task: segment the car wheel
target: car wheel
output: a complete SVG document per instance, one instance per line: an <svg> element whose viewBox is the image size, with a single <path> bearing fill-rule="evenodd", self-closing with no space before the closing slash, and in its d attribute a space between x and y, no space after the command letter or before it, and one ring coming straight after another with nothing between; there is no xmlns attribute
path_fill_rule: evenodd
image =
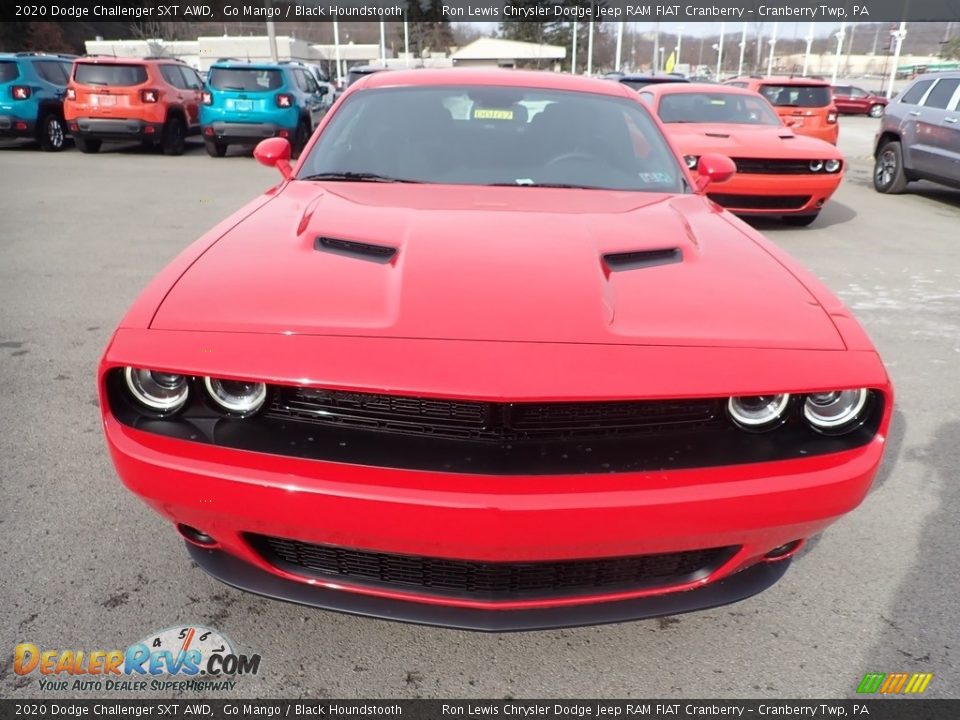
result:
<svg viewBox="0 0 960 720"><path fill-rule="evenodd" d="M221 158L225 156L227 149L227 145L211 140L205 140L205 147L207 152L210 157Z"/></svg>
<svg viewBox="0 0 960 720"><path fill-rule="evenodd" d="M898 194L903 192L906 188L908 181L903 165L903 158L901 142L896 141L889 141L880 148L876 158L873 179L874 188L880 193L889 194Z"/></svg>
<svg viewBox="0 0 960 720"><path fill-rule="evenodd" d="M41 121L38 138L41 149L50 152L57 152L63 149L65 143L66 127L63 119L53 113L44 116Z"/></svg>
<svg viewBox="0 0 960 720"><path fill-rule="evenodd" d="M787 215L781 217L782 222L787 225L799 227L806 227L813 223L819 215L819 211L815 213L800 215Z"/></svg>
<svg viewBox="0 0 960 720"><path fill-rule="evenodd" d="M90 154L99 152L101 147L102 141L98 139L82 138L84 137L78 135L73 138L78 149L83 153Z"/></svg>
<svg viewBox="0 0 960 720"><path fill-rule="evenodd" d="M164 154L170 156L177 156L182 155L185 149L185 145L186 133L183 121L179 117L175 116L168 119L163 131L162 149Z"/></svg>
<svg viewBox="0 0 960 720"><path fill-rule="evenodd" d="M291 158L298 158L301 153L310 139L311 131L307 121L302 119L296 130L291 149Z"/></svg>
<svg viewBox="0 0 960 720"><path fill-rule="evenodd" d="M870 117L875 118L879 118L883 115L884 111L884 106L880 104L873 104L870 108L868 113Z"/></svg>

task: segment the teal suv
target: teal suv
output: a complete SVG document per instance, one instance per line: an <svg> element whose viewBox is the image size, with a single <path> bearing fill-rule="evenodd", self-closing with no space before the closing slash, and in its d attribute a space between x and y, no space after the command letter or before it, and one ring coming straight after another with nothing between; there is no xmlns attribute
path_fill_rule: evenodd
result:
<svg viewBox="0 0 960 720"><path fill-rule="evenodd" d="M67 131L63 116L63 100L72 64L72 56L35 53L23 53L9 54L0 53L0 138L16 138L36 140L42 149L48 151L59 151L64 147Z"/></svg>
<svg viewBox="0 0 960 720"><path fill-rule="evenodd" d="M307 67L291 63L273 64L221 61L211 66L202 98L200 121L207 151L213 157L223 157L230 144L254 144L265 138L282 137L289 139L296 156L306 144L314 128L328 108L328 87L319 85Z"/></svg>

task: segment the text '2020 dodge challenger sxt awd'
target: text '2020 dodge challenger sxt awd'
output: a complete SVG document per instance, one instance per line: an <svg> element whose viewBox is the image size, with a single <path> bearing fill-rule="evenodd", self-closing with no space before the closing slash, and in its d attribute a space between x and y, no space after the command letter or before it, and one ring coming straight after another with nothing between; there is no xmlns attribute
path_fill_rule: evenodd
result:
<svg viewBox="0 0 960 720"><path fill-rule="evenodd" d="M634 619L706 608L748 597L776 582L803 541L861 503L880 462L893 401L889 377L868 338L841 302L773 245L705 196L706 187L729 180L735 166L724 156L703 155L696 173L688 170L636 93L618 84L548 73L422 70L374 74L352 86L325 120L294 169L286 139L264 140L255 155L284 175L281 183L200 238L156 277L122 320L103 356L98 378L108 447L124 484L180 530L196 563L228 584L273 597L365 615L484 630L531 629Z"/></svg>

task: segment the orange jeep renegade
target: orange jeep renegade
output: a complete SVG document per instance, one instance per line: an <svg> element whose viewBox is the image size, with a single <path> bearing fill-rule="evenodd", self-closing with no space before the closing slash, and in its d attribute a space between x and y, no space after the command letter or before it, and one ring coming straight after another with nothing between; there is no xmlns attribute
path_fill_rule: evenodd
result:
<svg viewBox="0 0 960 720"><path fill-rule="evenodd" d="M784 121L789 126L798 134L818 138L836 145L839 133L838 113L834 103L830 84L824 80L807 77L770 77L751 76L734 78L723 82L725 84L752 90L761 94L767 99Z"/></svg>
<svg viewBox="0 0 960 720"><path fill-rule="evenodd" d="M199 134L199 111L203 84L198 74L191 68L178 60L166 58L139 58L85 57L74 61L64 103L64 116L78 148L85 153L96 153L104 141L138 141L148 146L160 146L166 155L180 155L184 151L186 135Z"/></svg>

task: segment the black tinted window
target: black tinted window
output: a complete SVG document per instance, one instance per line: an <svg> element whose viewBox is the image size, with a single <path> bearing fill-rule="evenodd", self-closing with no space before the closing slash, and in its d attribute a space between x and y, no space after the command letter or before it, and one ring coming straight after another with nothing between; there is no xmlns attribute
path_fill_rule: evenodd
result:
<svg viewBox="0 0 960 720"><path fill-rule="evenodd" d="M807 108L828 106L831 101L830 89L826 86L814 85L785 85L765 84L760 87L760 92L773 105L779 107L802 107Z"/></svg>
<svg viewBox="0 0 960 720"><path fill-rule="evenodd" d="M181 66L180 71L184 80L186 88L195 89L201 89L203 84L202 81L193 69Z"/></svg>
<svg viewBox="0 0 960 720"><path fill-rule="evenodd" d="M958 86L960 86L960 79L942 79L937 82L924 102L924 106L932 108L942 109L946 109Z"/></svg>
<svg viewBox="0 0 960 720"><path fill-rule="evenodd" d="M38 74L46 81L61 86L65 86L68 79L61 63L53 61L39 61L34 64Z"/></svg>
<svg viewBox="0 0 960 720"><path fill-rule="evenodd" d="M132 86L147 82L147 73L145 67L140 65L77 63L74 78L77 83L104 86Z"/></svg>
<svg viewBox="0 0 960 720"><path fill-rule="evenodd" d="M921 99L933 82L933 80L923 80L916 83L901 95L899 102L914 105L918 104Z"/></svg>
<svg viewBox="0 0 960 720"><path fill-rule="evenodd" d="M19 77L19 71L16 63L12 62L0 62L0 82L8 82L14 80Z"/></svg>
<svg viewBox="0 0 960 720"><path fill-rule="evenodd" d="M679 164L642 103L595 94L500 86L446 86L368 90L352 95L334 116L301 166L299 178L321 180L332 175L348 181L344 174L365 173L416 182L445 184L527 186L539 185L674 193L683 191L683 176Z"/></svg>
<svg viewBox="0 0 960 720"><path fill-rule="evenodd" d="M181 75L179 66L171 65L162 65L160 68L161 74L166 82L175 87L181 89L185 88L185 84L182 75Z"/></svg>
<svg viewBox="0 0 960 720"><path fill-rule="evenodd" d="M760 98L754 95L745 95L720 92L680 93L663 95L660 100L659 115L664 123L713 123L728 124L781 125L780 117Z"/></svg>
<svg viewBox="0 0 960 720"><path fill-rule="evenodd" d="M209 83L212 88L223 90L233 90L249 92L259 92L279 89L283 84L282 75L279 70L261 69L235 69L215 68L210 71Z"/></svg>

